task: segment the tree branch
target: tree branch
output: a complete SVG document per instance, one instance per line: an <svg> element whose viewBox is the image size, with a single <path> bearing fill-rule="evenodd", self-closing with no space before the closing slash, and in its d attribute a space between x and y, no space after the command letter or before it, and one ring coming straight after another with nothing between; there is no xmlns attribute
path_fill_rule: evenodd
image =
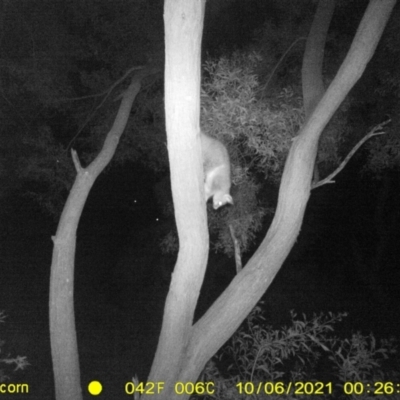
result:
<svg viewBox="0 0 400 400"><path fill-rule="evenodd" d="M236 273L238 274L242 269L243 268L242 263L240 245L239 241L236 236L234 230L233 224L229 224L229 228L233 243L234 247L234 251L236 268Z"/></svg>
<svg viewBox="0 0 400 400"><path fill-rule="evenodd" d="M392 120L388 119L388 120L384 122L373 127L369 133L357 143L354 147L335 171L322 180L316 183L311 185L311 190L328 183L336 183L332 179L343 169L352 157L361 146L369 139L374 136L385 134L386 132L382 130L384 126L388 124Z"/></svg>

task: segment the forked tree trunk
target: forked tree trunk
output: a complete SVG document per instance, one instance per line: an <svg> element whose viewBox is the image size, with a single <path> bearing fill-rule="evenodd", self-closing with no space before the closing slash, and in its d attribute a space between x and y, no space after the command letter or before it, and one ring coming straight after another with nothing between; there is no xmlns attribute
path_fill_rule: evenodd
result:
<svg viewBox="0 0 400 400"><path fill-rule="evenodd" d="M82 211L91 188L96 179L113 157L121 135L124 130L131 111L132 104L141 86L141 80L148 72L142 71L133 78L130 86L124 93L120 107L114 123L105 140L102 150L93 162L86 169L81 166L76 152L72 152L73 159L77 173L76 178L65 205L59 222L56 234L53 238L54 246L52 258L50 281L50 295L49 306L51 350L55 384L56 400L82 400L79 360L75 326L74 303L74 267L76 240L76 232Z"/></svg>
<svg viewBox="0 0 400 400"><path fill-rule="evenodd" d="M159 393L145 396L171 400L176 399L187 399L189 395L179 395L174 392L175 382L195 382L205 364L236 330L269 286L294 244L299 232L310 193L311 180L319 137L330 118L363 72L375 49L396 0L372 0L363 18L348 54L334 80L297 137L294 141L286 162L281 184L276 214L266 237L246 266L207 312L195 325L191 325L200 287L203 280L208 249L208 239L204 198L201 187L203 174L200 156L199 121L200 39L203 25L204 1L165 0L165 29L166 51L165 82L166 120L173 195L180 247L178 257L165 307L162 330L156 355L149 378L149 382L165 382L165 388Z"/></svg>

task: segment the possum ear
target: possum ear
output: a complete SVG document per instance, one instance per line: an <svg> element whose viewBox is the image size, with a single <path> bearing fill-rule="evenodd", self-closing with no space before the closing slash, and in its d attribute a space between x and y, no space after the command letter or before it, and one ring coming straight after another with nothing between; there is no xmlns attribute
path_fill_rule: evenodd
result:
<svg viewBox="0 0 400 400"><path fill-rule="evenodd" d="M216 201L213 202L213 208L216 209L229 203L233 205L233 200L232 196L228 194L224 194L222 198L220 198ZM214 199L212 200L215 200L215 196Z"/></svg>

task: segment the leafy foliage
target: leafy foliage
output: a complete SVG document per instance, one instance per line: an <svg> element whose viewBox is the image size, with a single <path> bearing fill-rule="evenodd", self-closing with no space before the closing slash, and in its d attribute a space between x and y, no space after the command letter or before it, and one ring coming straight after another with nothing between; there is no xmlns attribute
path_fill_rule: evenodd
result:
<svg viewBox="0 0 400 400"><path fill-rule="evenodd" d="M368 157L368 162L364 168L364 172L371 172L378 177L388 169L393 169L398 170L400 167L400 137L395 127L391 127L389 133L383 137L376 138L375 140L371 141L366 145L369 152Z"/></svg>
<svg viewBox="0 0 400 400"><path fill-rule="evenodd" d="M5 357L0 357L0 364L8 366L6 369L0 369L0 384L10 379L9 373L10 374L19 370L22 370L31 364L27 360L26 356L21 356L11 357L9 355ZM4 311L0 311L0 323L4 323L5 316ZM0 339L0 354L1 352L1 348L6 343ZM12 371L8 372L11 366L16 367Z"/></svg>
<svg viewBox="0 0 400 400"><path fill-rule="evenodd" d="M385 30L383 37L371 62L371 66L366 72L364 85L359 90L363 99L358 105L363 112L360 116L360 124L365 131L371 127L390 118L391 124L386 128L387 134L369 141L366 145L368 156L362 172L367 172L379 179L389 170L398 170L400 165L400 142L399 133L400 120L399 116L400 102L400 74L398 66L400 62L400 50L398 44L398 39L400 32L400 9L396 6Z"/></svg>
<svg viewBox="0 0 400 400"><path fill-rule="evenodd" d="M283 168L284 162L292 140L303 120L302 105L300 98L296 97L290 88L283 90L277 99L272 100L259 99L260 83L255 72L261 66L262 59L259 53L251 52L235 52L230 59L222 57L219 61L208 61L205 66L206 77L203 87L205 94L203 103L201 123L203 128L207 133L217 137L228 145L234 166L239 166L245 171L262 172L265 178L275 183L279 181ZM241 184L235 174L234 183ZM230 146L233 141L236 146Z"/></svg>
<svg viewBox="0 0 400 400"><path fill-rule="evenodd" d="M381 382L394 377L389 374L381 369L384 362L389 356L397 353L397 349L393 338L388 340L382 340L381 347L377 347L376 338L371 334L365 337L358 332L352 335L351 339L345 339L340 342L340 346L329 358L334 364L334 368L341 383L340 386L343 386L343 382L351 381L355 381L372 384L377 381Z"/></svg>
<svg viewBox="0 0 400 400"><path fill-rule="evenodd" d="M204 131L225 143L231 156L234 206L226 208L218 212L209 212L210 232L218 237L214 244L214 249L232 256L234 251L230 228L232 228L243 252L249 249L262 225L263 217L274 210L267 206L265 201L258 200L258 194L263 185L256 182L260 179L267 180L272 184L278 184L282 173L285 159L294 136L302 122L303 117L300 99L295 97L290 88L285 89L274 102L260 97L260 84L257 73L263 61L258 52L237 52L230 57L222 57L217 60L210 60L205 63L202 102L201 126Z"/></svg>
<svg viewBox="0 0 400 400"><path fill-rule="evenodd" d="M382 340L380 347L372 334L364 336L359 333L354 334L351 339L340 339L332 335L334 325L346 317L347 313L314 315L309 321L304 314L301 320L291 311L292 326L275 329L264 324L261 309L258 305L249 316L240 329L212 360L208 364L203 373L202 380L215 382L216 394L208 398L225 399L240 399L248 398L261 399L268 397L263 394L241 395L236 387L238 383L252 382L256 385L260 382L312 382L321 381L321 365L324 365L324 373L326 378L327 361L331 362L330 377L336 377L334 389L343 388L344 382L355 381L366 383L380 381L398 379L399 373L395 373L392 365L384 362L397 352L394 340ZM269 395L268 398L296 398L293 393L288 394ZM366 394L356 398L373 398ZM347 398L343 395L335 398Z"/></svg>

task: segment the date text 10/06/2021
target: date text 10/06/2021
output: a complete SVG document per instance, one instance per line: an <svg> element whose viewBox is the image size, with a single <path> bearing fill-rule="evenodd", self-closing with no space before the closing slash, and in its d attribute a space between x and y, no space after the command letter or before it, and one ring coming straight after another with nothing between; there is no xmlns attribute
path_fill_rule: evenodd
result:
<svg viewBox="0 0 400 400"><path fill-rule="evenodd" d="M239 394L251 395L255 394L278 395L288 394L301 395L332 395L334 386L341 390L344 394L351 395L371 394L374 395L393 395L400 394L400 383L394 382L377 382L373 383L353 382L346 382L343 384L335 385L331 382L326 383L318 382L241 382L235 384ZM214 395L216 390L215 383L211 382L177 382L174 386L174 390L176 394L201 395ZM135 393L144 394L152 394L161 393L165 388L165 382L138 382L140 383L127 382L125 386L125 393L131 395Z"/></svg>

